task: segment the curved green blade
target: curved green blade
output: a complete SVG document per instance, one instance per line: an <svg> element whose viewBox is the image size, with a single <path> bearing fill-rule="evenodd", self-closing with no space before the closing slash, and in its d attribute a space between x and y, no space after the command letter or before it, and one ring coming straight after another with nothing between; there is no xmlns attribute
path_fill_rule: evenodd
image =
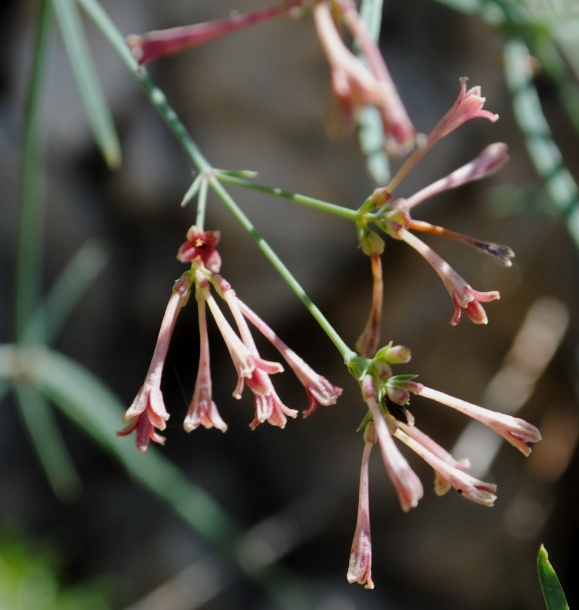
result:
<svg viewBox="0 0 579 610"><path fill-rule="evenodd" d="M73 0L53 0L53 4L72 71L98 146L107 164L112 168L119 167L121 160L121 153L119 141L110 110L102 90L90 53L76 4Z"/></svg>
<svg viewBox="0 0 579 610"><path fill-rule="evenodd" d="M548 610L569 610L565 595L561 586L558 578L553 568L548 559L548 554L544 546L541 545L538 556L537 561L540 582L546 604Z"/></svg>

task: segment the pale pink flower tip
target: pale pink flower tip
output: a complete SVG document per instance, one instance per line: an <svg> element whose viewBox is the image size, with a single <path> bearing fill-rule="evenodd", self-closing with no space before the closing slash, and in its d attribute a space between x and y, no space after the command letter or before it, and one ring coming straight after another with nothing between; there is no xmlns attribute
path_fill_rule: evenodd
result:
<svg viewBox="0 0 579 610"><path fill-rule="evenodd" d="M527 456L531 453L531 448L526 444L538 442L542 439L539 429L529 423L519 418L487 409L427 387L422 388L421 395L457 410L470 417L479 421L492 429Z"/></svg>
<svg viewBox="0 0 579 610"><path fill-rule="evenodd" d="M163 445L165 441L164 437L160 436L155 432L155 428L162 430L166 428L166 421L170 417L165 408L160 388L154 384L154 382L149 381L144 384L131 405L124 415L122 420L131 422L126 427L117 432L117 436L127 436L136 430L136 446L143 454L147 451L150 440Z"/></svg>
<svg viewBox="0 0 579 610"><path fill-rule="evenodd" d="M453 131L465 122L474 118L485 118L494 123L499 119L498 115L483 109L485 98L481 96L481 90L480 86L473 87L467 91L466 86L468 79L467 77L460 77L461 89L459 95L451 108L441 120L428 137L430 146Z"/></svg>
<svg viewBox="0 0 579 610"><path fill-rule="evenodd" d="M456 325L460 320L462 311L464 311L469 319L477 324L488 324L488 319L486 313L480 302L488 302L500 299L500 295L499 291L480 292L473 289L469 286L467 291L460 292L456 291L452 293L452 297L455 308L455 313L451 321L451 325Z"/></svg>
<svg viewBox="0 0 579 610"><path fill-rule="evenodd" d="M136 431L136 447L142 454L147 452L149 445L149 441L152 441L162 445L165 443L165 438L157 434L154 427L149 418L147 413L141 413L136 417L124 428L116 432L117 436L128 436L134 431Z"/></svg>

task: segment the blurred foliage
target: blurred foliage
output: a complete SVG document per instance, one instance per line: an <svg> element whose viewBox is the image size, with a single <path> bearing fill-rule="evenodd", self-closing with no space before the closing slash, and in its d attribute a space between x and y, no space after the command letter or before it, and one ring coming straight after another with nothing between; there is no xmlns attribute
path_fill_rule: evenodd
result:
<svg viewBox="0 0 579 610"><path fill-rule="evenodd" d="M62 574L65 563L62 557L49 545L32 542L15 534L2 533L0 537L0 609L8 610L110 610L110 584L103 581L93 581L72 585L63 584Z"/></svg>

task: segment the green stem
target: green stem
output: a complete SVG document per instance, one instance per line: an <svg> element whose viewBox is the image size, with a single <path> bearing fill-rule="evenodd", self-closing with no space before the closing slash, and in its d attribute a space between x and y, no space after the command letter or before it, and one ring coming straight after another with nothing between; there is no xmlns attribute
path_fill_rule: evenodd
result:
<svg viewBox="0 0 579 610"><path fill-rule="evenodd" d="M356 221L358 217L358 211L347 208L314 198L255 183L245 179L223 173L217 173L218 181L265 193L278 197L290 200L296 203L303 205L350 220Z"/></svg>
<svg viewBox="0 0 579 610"><path fill-rule="evenodd" d="M206 214L208 188L208 184L206 179L202 179L200 183L198 198L197 210L196 219L196 226L203 230L204 227L204 222Z"/></svg>
<svg viewBox="0 0 579 610"><path fill-rule="evenodd" d="M40 292L42 268L42 228L44 221L44 209L38 181L39 171L39 135L42 131L39 126L39 110L49 31L51 4L51 0L43 0L40 4L40 11L38 19L31 75L26 107L22 159L20 203L20 222L17 254L15 312L17 342L23 342L26 327L34 311ZM30 339L39 343L43 340L42 326L38 328L38 333Z"/></svg>
<svg viewBox="0 0 579 610"><path fill-rule="evenodd" d="M231 213L256 243L258 247L306 307L311 314L321 326L347 363L357 355L347 345L318 308L309 297L296 279L270 246L259 234L252 223L216 178L210 179L210 185Z"/></svg>

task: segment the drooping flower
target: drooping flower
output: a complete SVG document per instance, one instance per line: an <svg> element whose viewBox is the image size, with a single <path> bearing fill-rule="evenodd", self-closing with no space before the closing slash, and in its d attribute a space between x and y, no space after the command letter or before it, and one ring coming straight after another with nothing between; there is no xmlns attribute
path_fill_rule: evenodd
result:
<svg viewBox="0 0 579 610"><path fill-rule="evenodd" d="M240 399L245 385L254 393L255 417L250 425L252 429L264 422L284 428L288 417L296 418L298 412L286 406L276 392L270 376L283 371L282 364L262 359L245 318L253 323L276 347L304 385L311 405L304 415L312 413L318 404L327 405L334 404L342 390L316 373L294 352L249 308L239 299L227 281L217 273L222 261L216 248L219 237L218 233L191 227L187 235L188 241L179 248L178 260L191 261L193 265L200 319L201 355L195 393L185 423L185 428L189 430L201 424L224 429L224 425L211 398L211 383L209 367L209 356L205 317L205 304L209 308L225 342L238 375L238 381L233 393L234 397ZM227 303L234 319L237 331L229 323L211 292L211 287Z"/></svg>
<svg viewBox="0 0 579 610"><path fill-rule="evenodd" d="M169 416L165 407L161 390L161 378L169 344L179 312L186 303L190 293L191 281L188 277L184 276L175 283L172 294L166 309L149 369L144 383L133 402L124 415L123 419L130 422L125 428L117 432L117 436L127 436L135 430L137 447L143 453L147 451L150 440L163 444L165 439L156 433L155 429L164 430Z"/></svg>
<svg viewBox="0 0 579 610"><path fill-rule="evenodd" d="M363 22L353 1L349 0L319 1L314 8L314 19L319 38L330 65L332 91L340 116L340 121L336 130L337 135L347 134L352 128L357 115L365 106L374 106L380 111L388 150L393 154L401 155L407 153L414 146L416 133L403 105L379 50ZM334 18L335 14L343 22L360 45L361 52L366 60L366 65L352 53L345 44L338 26Z"/></svg>
<svg viewBox="0 0 579 610"><path fill-rule="evenodd" d="M521 419L505 414L492 411L433 389L422 386L419 394L459 411L491 428L500 435L508 442L518 449L527 457L532 451L528 444L541 441L541 433L536 427Z"/></svg>
<svg viewBox="0 0 579 610"><path fill-rule="evenodd" d="M209 344L207 331L206 310L205 300L201 297L198 301L198 311L200 334L200 347L199 368L192 400L183 424L185 430L189 432L202 425L206 428L214 427L226 432L227 426L222 419L212 398L212 389L210 365Z"/></svg>
<svg viewBox="0 0 579 610"><path fill-rule="evenodd" d="M496 486L473 477L467 473L469 466L468 460L457 460L433 440L414 425L414 418L408 411L407 407L411 394L424 396L453 408L487 425L526 455L532 451L527 444L541 441L541 435L537 428L521 419L488 410L427 387L415 381L413 375L392 375L390 364L396 363L398 353L406 363L410 358L409 350L391 344L381 349L373 360L366 360L367 366L360 379L363 398L370 412L364 422L372 421L381 450L383 460L403 510L407 511L417 505L423 493L419 480L395 445L393 437L399 439L427 462L435 470L435 492L441 496L453 487L467 498L487 506L492 506L496 498ZM392 388L403 391L392 392Z"/></svg>
<svg viewBox="0 0 579 610"><path fill-rule="evenodd" d="M243 314L277 349L303 385L309 398L309 408L301 414L306 418L316 410L318 404L329 406L335 403L341 394L342 389L332 384L324 377L313 370L301 357L288 347L264 321L234 294L229 297L235 299L240 310Z"/></svg>
<svg viewBox="0 0 579 610"><path fill-rule="evenodd" d="M364 432L364 447L360 477L357 522L350 555L347 579L349 583L357 583L365 585L365 588L374 589L374 584L371 576L372 554L370 527L369 500L369 475L368 468L371 449L377 441L373 422L369 422L366 426Z"/></svg>
<svg viewBox="0 0 579 610"><path fill-rule="evenodd" d="M485 310L480 303L499 299L501 294L497 291L481 292L475 290L443 259L427 245L406 229L401 229L398 233L401 239L410 245L424 257L438 274L450 295L455 308L455 313L451 320L451 325L456 325L460 320L463 311L475 324L486 324L488 320Z"/></svg>
<svg viewBox="0 0 579 610"><path fill-rule="evenodd" d="M398 428L394 433L394 435L412 449L430 465L435 471L439 475L450 485L467 498L475 502L489 507L493 506L496 496L496 485L479 480L469 475L462 469L457 468L451 464L446 460L442 459L432 452L422 444Z"/></svg>
<svg viewBox="0 0 579 610"><path fill-rule="evenodd" d="M396 492L402 509L406 512L415 507L423 495L423 488L421 482L399 450L394 442L379 404L375 382L371 375L366 375L361 384L363 398L369 408L371 414L379 444L383 461Z"/></svg>
<svg viewBox="0 0 579 610"><path fill-rule="evenodd" d="M218 38L222 36L258 23L287 14L291 14L303 4L305 0L288 0L279 5L245 14L235 14L225 19L149 32L143 35L131 35L127 37L127 43L134 58L141 64L145 64L153 60L182 52Z"/></svg>

